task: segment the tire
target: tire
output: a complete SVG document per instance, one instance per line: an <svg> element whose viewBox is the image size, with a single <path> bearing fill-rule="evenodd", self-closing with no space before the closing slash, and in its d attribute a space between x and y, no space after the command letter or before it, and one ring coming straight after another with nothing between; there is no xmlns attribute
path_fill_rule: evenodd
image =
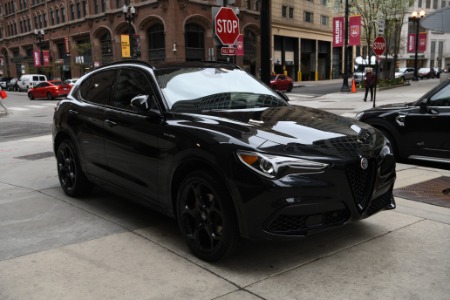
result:
<svg viewBox="0 0 450 300"><path fill-rule="evenodd" d="M275 85L273 86L272 87L273 90L277 90L277 86Z"/></svg>
<svg viewBox="0 0 450 300"><path fill-rule="evenodd" d="M83 171L81 167L80 161L78 157L77 152L72 142L68 139L61 142L58 146L56 154L57 166L57 171L60 184L66 195L73 197L81 196L87 194L92 188L93 184L89 182L85 176Z"/></svg>
<svg viewBox="0 0 450 300"><path fill-rule="evenodd" d="M293 87L293 86L294 85L290 84L287 89L287 92L291 92Z"/></svg>
<svg viewBox="0 0 450 300"><path fill-rule="evenodd" d="M35 99L32 93L30 92L28 93L28 97L30 100L34 100Z"/></svg>
<svg viewBox="0 0 450 300"><path fill-rule="evenodd" d="M183 180L179 188L177 198L177 217L179 228L190 250L199 258L205 261L211 262L216 261L233 253L239 242L240 237L236 218L229 194L213 176L205 171L199 170L191 173Z"/></svg>
<svg viewBox="0 0 450 300"><path fill-rule="evenodd" d="M47 99L49 100L53 100L53 97L49 91L47 94Z"/></svg>

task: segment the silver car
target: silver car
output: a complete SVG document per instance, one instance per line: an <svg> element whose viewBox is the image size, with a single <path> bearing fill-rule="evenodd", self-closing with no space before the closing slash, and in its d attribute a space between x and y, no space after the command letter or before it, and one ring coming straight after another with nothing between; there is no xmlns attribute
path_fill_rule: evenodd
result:
<svg viewBox="0 0 450 300"><path fill-rule="evenodd" d="M414 75L414 68L410 68L405 67L401 68L397 68L395 72L395 78L402 78L405 82L405 80L409 80L413 79Z"/></svg>

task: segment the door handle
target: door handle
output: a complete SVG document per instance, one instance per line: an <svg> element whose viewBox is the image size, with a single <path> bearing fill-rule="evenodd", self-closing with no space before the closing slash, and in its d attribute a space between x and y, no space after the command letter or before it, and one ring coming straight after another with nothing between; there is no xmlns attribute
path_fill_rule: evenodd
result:
<svg viewBox="0 0 450 300"><path fill-rule="evenodd" d="M105 122L108 126L113 127L117 125L117 123L112 121L108 119L106 120L105 121Z"/></svg>

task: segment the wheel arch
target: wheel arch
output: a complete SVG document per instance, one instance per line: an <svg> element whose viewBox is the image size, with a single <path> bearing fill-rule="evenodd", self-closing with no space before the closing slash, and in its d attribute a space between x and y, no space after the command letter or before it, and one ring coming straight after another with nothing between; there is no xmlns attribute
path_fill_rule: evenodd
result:
<svg viewBox="0 0 450 300"><path fill-rule="evenodd" d="M170 197L173 213L176 218L176 203L177 199L178 191L182 182L186 175L190 173L194 170L202 170L211 174L215 178L217 178L219 183L222 184L228 195L231 201L231 204L233 207L234 212L237 218L238 228L239 232L241 232L242 225L241 222L242 219L237 208L236 197L236 193L233 193L233 190L225 174L219 168L211 163L200 158L195 157L183 161L176 169L173 174L170 187Z"/></svg>
<svg viewBox="0 0 450 300"><path fill-rule="evenodd" d="M397 155L398 155L398 158L404 158L404 156L400 154L404 153L404 144L402 141L401 135L399 131L393 126L389 123L381 120L375 119L364 121L366 122L375 128L381 131L382 132L386 132L391 135L394 140L395 140L395 144L393 145Z"/></svg>

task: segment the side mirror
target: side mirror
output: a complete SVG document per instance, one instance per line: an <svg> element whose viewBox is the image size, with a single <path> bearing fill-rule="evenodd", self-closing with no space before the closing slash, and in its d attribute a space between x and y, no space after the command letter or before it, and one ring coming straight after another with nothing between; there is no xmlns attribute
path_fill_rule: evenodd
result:
<svg viewBox="0 0 450 300"><path fill-rule="evenodd" d="M423 113L427 113L428 111L429 100L427 99L425 100L421 102L420 101L419 107L420 105L420 112Z"/></svg>
<svg viewBox="0 0 450 300"><path fill-rule="evenodd" d="M135 109L136 111L141 112L145 112L149 110L150 108L148 101L149 95L139 95L132 98L131 103L131 107Z"/></svg>

